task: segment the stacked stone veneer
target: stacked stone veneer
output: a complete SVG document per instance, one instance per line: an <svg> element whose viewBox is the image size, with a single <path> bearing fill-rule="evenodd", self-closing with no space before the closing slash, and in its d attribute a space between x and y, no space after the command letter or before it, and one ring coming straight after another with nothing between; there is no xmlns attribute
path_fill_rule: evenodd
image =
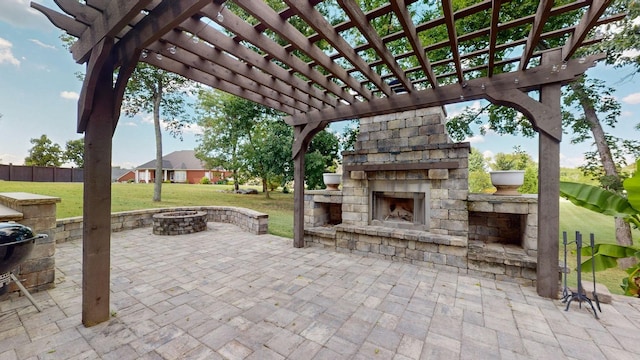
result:
<svg viewBox="0 0 640 360"><path fill-rule="evenodd" d="M468 214L466 201L468 193L468 157L470 149L469 143L453 144L445 132L445 117L441 108L428 108L360 119L360 130L354 151L343 152L343 184L340 192L323 191L307 192L305 196L305 240L308 245L334 248L338 251L349 252L370 256L410 262L419 262L432 266L467 271L467 259ZM429 186L425 197L429 203L428 218L428 230L400 229L370 225L370 193L372 182L381 180L390 183L408 183L427 182ZM314 216L323 211L323 203L335 203L339 197L342 204L341 211L342 223L333 227L318 227L323 221Z"/></svg>
<svg viewBox="0 0 640 360"><path fill-rule="evenodd" d="M4 212L8 216L0 216L0 221L14 221L31 228L35 234L47 234L46 238L37 239L29 257L13 272L29 291L39 291L54 287L55 271L55 241L56 219L56 205L61 198L20 192L0 193L0 205L4 210L0 214ZM18 289L15 283L10 283L9 292L17 291Z"/></svg>
<svg viewBox="0 0 640 360"><path fill-rule="evenodd" d="M234 224L243 230L257 235L268 234L268 214L266 214L249 209L236 207L218 206L196 206L192 207L182 207L155 209L150 209L113 213L111 216L111 227L113 232L129 230L144 227L153 227L153 215L161 212L200 211L207 213L207 221L214 222L221 222ZM55 235L56 241L60 243L70 241L82 239L82 235L83 217L74 217L58 220Z"/></svg>

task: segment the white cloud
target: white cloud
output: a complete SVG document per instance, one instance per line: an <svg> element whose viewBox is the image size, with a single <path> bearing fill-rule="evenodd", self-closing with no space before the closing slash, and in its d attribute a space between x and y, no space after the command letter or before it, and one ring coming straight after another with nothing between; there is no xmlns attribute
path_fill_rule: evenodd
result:
<svg viewBox="0 0 640 360"><path fill-rule="evenodd" d="M135 122L131 121L127 122L121 124L124 126L131 127L136 127L138 126Z"/></svg>
<svg viewBox="0 0 640 360"><path fill-rule="evenodd" d="M24 156L21 157L15 154L3 153L4 154L0 154L0 163L5 164L21 165L24 164Z"/></svg>
<svg viewBox="0 0 640 360"><path fill-rule="evenodd" d="M464 141L471 143L471 145L485 142L485 137L482 135L474 135L474 136L467 138Z"/></svg>
<svg viewBox="0 0 640 360"><path fill-rule="evenodd" d="M493 159L494 153L492 151L488 150L487 150L482 153L482 154L485 159Z"/></svg>
<svg viewBox="0 0 640 360"><path fill-rule="evenodd" d="M30 39L28 40L35 44L41 47L48 49L54 49L55 51L56 47L55 46L47 44L44 43L39 40L35 39Z"/></svg>
<svg viewBox="0 0 640 360"><path fill-rule="evenodd" d="M13 44L7 40L0 38L0 64L6 63L18 66L20 65L20 61L14 56L12 50Z"/></svg>
<svg viewBox="0 0 640 360"><path fill-rule="evenodd" d="M1 3L0 20L14 26L22 28L34 28L46 30L51 30L53 26L46 18L45 16L36 10L30 7L30 0L2 0Z"/></svg>
<svg viewBox="0 0 640 360"><path fill-rule="evenodd" d="M60 93L60 97L70 100L77 100L79 99L79 95L77 92L69 91L63 91Z"/></svg>
<svg viewBox="0 0 640 360"><path fill-rule="evenodd" d="M636 93L633 93L622 98L622 101L626 103L634 105L636 104L640 104L640 92Z"/></svg>
<svg viewBox="0 0 640 360"><path fill-rule="evenodd" d="M560 165L561 167L570 168L576 168L583 164L584 162L584 158L583 156L579 156L569 157L561 153L560 156Z"/></svg>

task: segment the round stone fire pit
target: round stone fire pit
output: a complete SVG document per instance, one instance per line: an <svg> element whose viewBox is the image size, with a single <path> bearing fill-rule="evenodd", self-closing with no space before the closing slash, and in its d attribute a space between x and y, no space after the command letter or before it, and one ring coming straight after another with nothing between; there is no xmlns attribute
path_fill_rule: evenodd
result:
<svg viewBox="0 0 640 360"><path fill-rule="evenodd" d="M164 212L153 215L153 234L158 235L176 235L193 233L206 230L207 226L207 212L188 210L186 211L178 211Z"/></svg>

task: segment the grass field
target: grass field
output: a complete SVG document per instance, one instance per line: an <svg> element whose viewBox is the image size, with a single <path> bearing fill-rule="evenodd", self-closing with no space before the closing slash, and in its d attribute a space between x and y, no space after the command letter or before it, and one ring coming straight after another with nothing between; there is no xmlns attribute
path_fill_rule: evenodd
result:
<svg viewBox="0 0 640 360"><path fill-rule="evenodd" d="M162 184L162 202L152 202L153 184L114 183L112 187L112 211L115 212L148 208L211 205L244 207L269 214L269 232L275 235L293 238L293 195L279 192L270 192L271 199L266 199L265 194L251 195L241 195L228 192L232 187L223 185ZM568 232L570 241L574 239L574 231L580 231L587 240L589 233L594 233L597 243L615 243L614 219L576 206L565 200L560 200L560 236L563 230ZM57 218L82 216L82 183L50 183L6 182L0 181L0 192L27 192L59 197L63 200L57 206ZM626 273L619 268L596 273L597 281L604 284L614 293L622 293L618 285ZM636 246L640 246L640 231L634 230L633 236ZM569 255L569 265L575 269L575 251ZM563 258L562 244L560 244L560 260ZM584 274L584 280L590 279L591 274Z"/></svg>
<svg viewBox="0 0 640 360"><path fill-rule="evenodd" d="M275 235L293 238L293 195L280 192L270 192L270 199L266 199L265 194L251 195L234 194L227 191L232 189L232 185L203 185L177 184L167 183L162 185L162 202L153 202L153 184L116 183L112 184L112 212L116 212L140 209L185 206L234 206L248 208L269 214L269 232ZM82 215L83 183L42 183L20 182L0 182L0 192L27 192L51 196L60 197L62 201L57 205L57 218L64 218Z"/></svg>

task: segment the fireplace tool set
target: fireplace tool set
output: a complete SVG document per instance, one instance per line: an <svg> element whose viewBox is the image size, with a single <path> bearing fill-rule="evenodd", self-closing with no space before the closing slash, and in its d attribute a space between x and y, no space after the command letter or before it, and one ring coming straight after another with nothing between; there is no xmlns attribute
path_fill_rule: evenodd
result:
<svg viewBox="0 0 640 360"><path fill-rule="evenodd" d="M598 320L598 316L592 300L587 296L582 284L581 264L582 262L581 256L583 247L582 238L582 234L576 230L575 241L568 242L567 237L567 232L563 230L564 261L563 278L562 303L568 303L564 311L568 311L570 305L573 300L579 301L580 309L583 301L588 303L593 311L594 317ZM577 291L574 291L569 288L567 284L567 278L569 271L567 263L567 246L572 243L576 243L577 269ZM595 261L592 261L592 276L593 290L592 295L598 310L602 313L596 290L595 267ZM595 244L594 243L594 234L590 233L590 242L591 254L593 257Z"/></svg>

